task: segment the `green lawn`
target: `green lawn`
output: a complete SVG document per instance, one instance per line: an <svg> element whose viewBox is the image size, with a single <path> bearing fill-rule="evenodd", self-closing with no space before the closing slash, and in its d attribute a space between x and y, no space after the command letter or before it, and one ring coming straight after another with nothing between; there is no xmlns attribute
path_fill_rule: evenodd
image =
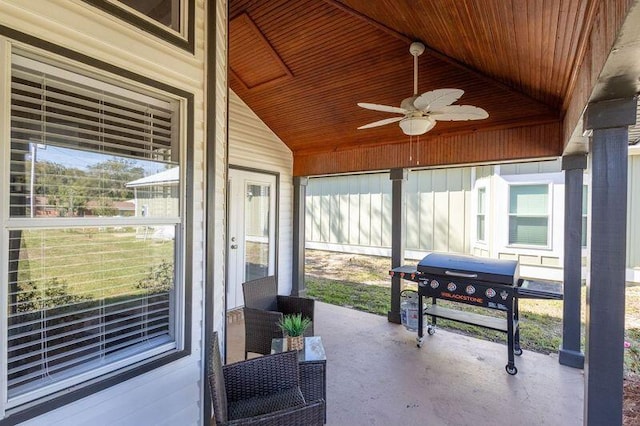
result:
<svg viewBox="0 0 640 426"><path fill-rule="evenodd" d="M65 283L66 289L70 294L90 298L115 297L140 293L139 283L164 261L173 264L173 242L140 237L134 228L88 228L50 229L26 231L14 236L20 243L18 267L18 281L38 288L51 282Z"/></svg>

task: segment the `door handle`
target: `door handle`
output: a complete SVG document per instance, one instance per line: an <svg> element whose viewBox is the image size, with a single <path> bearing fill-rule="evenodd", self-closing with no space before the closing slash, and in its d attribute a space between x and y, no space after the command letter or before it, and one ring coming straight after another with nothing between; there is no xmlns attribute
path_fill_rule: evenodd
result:
<svg viewBox="0 0 640 426"><path fill-rule="evenodd" d="M237 247L237 244L232 244L230 247L230 249L237 249L238 245Z"/></svg>

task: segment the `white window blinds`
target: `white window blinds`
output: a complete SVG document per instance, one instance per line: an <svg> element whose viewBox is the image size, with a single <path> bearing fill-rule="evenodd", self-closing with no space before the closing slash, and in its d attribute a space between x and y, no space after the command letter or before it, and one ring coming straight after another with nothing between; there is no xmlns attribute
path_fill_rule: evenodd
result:
<svg viewBox="0 0 640 426"><path fill-rule="evenodd" d="M176 247L182 223L179 210L181 191L176 137L178 122L177 104L18 55L13 55L11 86L11 146L9 196L10 205L7 295L7 379L9 400L17 405L74 384L176 348L176 332L181 324L176 316L178 253ZM147 214L141 215L141 205L146 205ZM163 197L149 196L161 192Z"/></svg>
<svg viewBox="0 0 640 426"><path fill-rule="evenodd" d="M143 95L26 58L14 55L12 70L11 113L11 178L11 217L37 217L36 208L48 212L48 216L82 215L88 207L89 213L97 209L99 215L118 215L118 209L113 205L128 193L124 189L128 180L133 180L155 165L157 171L176 163L178 151L175 147L175 128L177 120L174 107L170 103ZM64 153L67 157L67 161L56 161Z"/></svg>

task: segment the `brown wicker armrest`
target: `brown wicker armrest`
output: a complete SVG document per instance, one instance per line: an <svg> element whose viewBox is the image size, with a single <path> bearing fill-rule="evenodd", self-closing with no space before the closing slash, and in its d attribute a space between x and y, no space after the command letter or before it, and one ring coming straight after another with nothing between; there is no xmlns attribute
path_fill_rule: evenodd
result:
<svg viewBox="0 0 640 426"><path fill-rule="evenodd" d="M226 365L222 367L227 395L227 400L231 402L269 394L299 386L299 376L298 355L296 351L289 351L265 356Z"/></svg>

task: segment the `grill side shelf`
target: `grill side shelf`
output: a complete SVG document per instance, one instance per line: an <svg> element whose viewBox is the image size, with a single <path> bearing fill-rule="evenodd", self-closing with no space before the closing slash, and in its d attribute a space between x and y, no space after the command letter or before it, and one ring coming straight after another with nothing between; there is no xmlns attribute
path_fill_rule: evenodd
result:
<svg viewBox="0 0 640 426"><path fill-rule="evenodd" d="M419 273L414 265L403 265L389 270L389 275L392 277L397 276L403 279L416 282L420 281L421 274Z"/></svg>
<svg viewBox="0 0 640 426"><path fill-rule="evenodd" d="M465 312L444 307L433 304L424 309L423 314L433 317L451 320L477 326L504 332L508 331L507 318L498 318L469 312ZM517 320L514 320L514 330L517 326Z"/></svg>

